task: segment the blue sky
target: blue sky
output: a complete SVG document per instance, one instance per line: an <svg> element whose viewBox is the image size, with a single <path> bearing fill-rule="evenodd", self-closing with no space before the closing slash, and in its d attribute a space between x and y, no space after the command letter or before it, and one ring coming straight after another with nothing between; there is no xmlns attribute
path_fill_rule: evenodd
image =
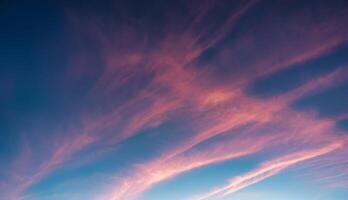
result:
<svg viewBox="0 0 348 200"><path fill-rule="evenodd" d="M232 200L279 200L295 199L302 200L346 200L348 195L348 86L348 3L344 0L320 1L256 0L220 1L210 0L144 1L138 0L34 1L4 1L0 5L0 200Z"/></svg>

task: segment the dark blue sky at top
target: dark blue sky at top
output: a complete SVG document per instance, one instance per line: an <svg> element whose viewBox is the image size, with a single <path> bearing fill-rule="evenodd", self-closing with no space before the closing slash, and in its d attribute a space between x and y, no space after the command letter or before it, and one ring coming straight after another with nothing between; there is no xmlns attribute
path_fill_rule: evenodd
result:
<svg viewBox="0 0 348 200"><path fill-rule="evenodd" d="M78 12L86 17L97 15L103 20L110 20L116 23L125 19L129 22L143 26L153 34L155 38L161 37L161 31L165 25L163 10L174 6L184 14L185 10L180 4L166 1L139 1L102 1L70 1L3 1L1 5L0 22L1 26L0 39L1 46L0 53L0 85L1 90L0 107L1 140L2 154L6 154L15 138L18 131L37 117L44 117L47 123L60 117L72 114L75 107L84 102L83 96L85 92L85 82L81 82L73 87L64 85L64 78L69 62L69 56L74 52L67 34L67 20L66 15L70 8L77 8ZM328 73L339 67L343 67L348 61L348 49L345 43L325 55L264 77L256 81L250 88L249 93L258 97L271 97L289 91L314 78ZM342 86L327 94L329 97L316 96L317 98L307 98L301 103L297 103L301 108L311 106L319 110L321 114L331 112L346 112L344 100L337 105L337 99L344 99L347 88ZM230 41L239 34L243 34L243 27L257 22L251 18L258 18L263 11L262 6L266 9L273 5L270 0L260 5L259 12L254 12L247 17L242 19L237 26L239 31L232 32L228 37L213 49L208 49L197 62L209 62L224 44ZM219 66L216 70L220 70L221 75L240 72L245 69L238 69L227 66ZM345 5L344 0L336 4L330 4L326 1L321 1L317 7L313 7L314 11L326 6L332 8ZM211 19L217 21L229 12L220 12L218 15L214 15ZM260 41L260 48L267 50L267 41ZM285 16L293 9L297 8L298 4L295 4L283 14ZM315 19L319 20L324 16L322 12ZM305 1L307 7L311 6L310 2ZM92 47L84 46L88 50L93 50ZM220 25L213 22L206 24ZM95 65L102 64L95 60Z"/></svg>
<svg viewBox="0 0 348 200"><path fill-rule="evenodd" d="M7 156L7 155L16 142L17 134L26 130L21 130L39 115L55 112L53 107L58 106L56 102L57 92L57 84L66 56L64 51L62 34L63 29L62 12L54 1L50 3L43 1L35 3L27 1L3 1L0 10L0 27L1 25L0 40L1 45L0 54L0 80L1 96L0 100L1 146L1 156Z"/></svg>
<svg viewBox="0 0 348 200"><path fill-rule="evenodd" d="M97 15L102 19L117 21L134 19L135 23L143 24L149 29L162 29L165 23L161 21L164 15L163 10L176 6L185 14L184 8L180 8L180 3L172 3L165 1L152 0L146 2L139 0L127 1L107 1L84 1L83 5L80 1L34 1L30 2L24 1L6 1L2 2L1 23L2 28L0 40L2 45L1 52L1 81L10 83L3 85L4 91L16 93L12 95L3 95L2 100L16 104L12 107L25 111L36 105L41 104L40 99L49 98L58 88L59 81L63 81L64 73L68 65L71 46L67 33L67 20L66 15L70 8L79 8L74 10L83 14L87 17ZM262 97L270 97L295 88L312 78L325 74L339 67L343 67L347 62L347 45L343 44L327 54L320 57L282 71L278 71L259 80L255 80L255 85L250 88L251 94ZM258 7L258 12L253 12L239 22L237 30L241 30L250 23L257 23L249 19L258 17L264 9L269 9L273 1L267 1ZM343 7L345 1L339 1L335 4L330 4L326 1L321 1L312 8L320 11L320 7L328 6L330 8ZM202 60L207 60L214 57L213 49L208 49L206 53L202 53ZM233 34L241 34L243 31L235 31L220 43L228 43L228 40L233 40ZM219 21L228 11L214 16L212 20ZM283 16L300 6L298 3L287 9ZM313 19L319 20L326 15L322 13ZM302 3L308 7L312 6L308 0ZM154 30L153 33L157 33L156 37L160 36L160 31ZM220 66L224 68L236 69L230 66ZM220 49L218 44L216 48L216 52ZM267 49L264 43L261 48ZM116 12L121 9L125 12ZM24 95L29 93L33 95ZM27 99L22 101L19 99Z"/></svg>
<svg viewBox="0 0 348 200"><path fill-rule="evenodd" d="M84 102L83 96L85 92L85 82L81 82L72 88L64 84L64 78L73 49L70 43L71 41L67 34L67 20L66 15L70 8L77 8L78 12L86 17L98 15L101 20L121 21L125 19L144 27L154 34L154 38L161 37L161 31L165 24L163 11L174 6L184 14L185 10L180 4L166 1L132 1L83 1L2 1L0 11L0 23L1 27L0 38L1 47L0 52L0 81L1 96L0 101L1 154L5 155L11 149L10 144L15 142L16 134L21 131L20 129L33 122L37 118L43 117L49 123L63 116L72 115L74 109ZM316 77L326 74L338 68L346 65L348 61L348 49L347 44L343 44L325 55L281 71L276 72L260 79L250 86L248 93L257 97L269 98L293 89ZM346 112L346 99L347 87L343 86L328 90L324 93L295 102L296 108L312 107L320 111L320 116L333 115L337 112ZM251 18L258 18L263 11L262 6L266 9L273 5L271 0L260 5L259 12L254 12L247 17L242 19L237 26L239 31L233 32L214 48L209 48L197 62L208 62L213 59L221 46L230 41L239 34L243 34L243 27L257 22ZM339 1L335 4L330 4L326 1L320 1L313 9L314 19L319 20L329 14L330 9L345 5L345 1ZM223 18L229 12L224 13L219 10L219 14L211 17L212 31L218 24L219 18ZM220 75L229 74L232 69L236 73L245 69L238 69L227 66L219 66L216 70L221 70ZM326 14L321 13L315 18L316 11L325 6L329 8ZM283 13L284 17L300 4L295 4ZM267 41L260 41L260 48L267 50ZM310 0L302 3L308 7L312 6ZM341 124L346 124L344 119ZM101 64L96 61L96 65Z"/></svg>

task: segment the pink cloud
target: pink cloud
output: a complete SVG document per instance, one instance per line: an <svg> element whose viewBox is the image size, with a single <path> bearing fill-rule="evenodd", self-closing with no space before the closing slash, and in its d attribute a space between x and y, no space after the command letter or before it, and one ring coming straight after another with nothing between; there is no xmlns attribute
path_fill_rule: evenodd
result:
<svg viewBox="0 0 348 200"><path fill-rule="evenodd" d="M339 140L327 132L335 132L331 129L335 120L318 120L313 113L297 113L288 108L288 104L293 100L308 93L329 85L346 74L341 71L337 71L307 84L278 98L267 101L257 100L244 94L243 89L258 76L267 74L319 56L345 40L346 30L338 32L336 26L326 26L334 21L339 24L344 22L333 17L320 24L310 24L307 30L300 29L305 25L296 16L285 27L303 34L303 38L298 41L286 41L286 32L278 29L281 22L275 21L270 23L268 16L256 27L248 31L235 41L223 46L213 62L196 66L195 61L209 48L215 46L224 39L246 13L260 1L247 1L236 8L224 22L211 36L204 39L203 37L209 35L209 30L202 28L207 15L216 4L209 2L196 11L196 15L189 28L181 34L167 30L164 38L155 45L143 40L143 32L136 27L122 26L113 33L104 33L102 29L93 23L77 27L90 33L98 42L102 56L102 67L88 97L97 101L95 107L103 106L104 98L110 99L121 88L127 88L134 76L145 72L152 76L150 82L140 88L127 100L111 104L107 110L100 113L89 111L80 115L82 126L77 126L68 136L54 137L52 146L48 148L50 152L32 173L27 174L19 167L13 170L15 182L20 185L18 191L13 192L15 196L66 162L78 152L108 137L108 144L115 144L132 137L145 129L157 127L173 116L184 115L195 124L195 133L174 147L169 149L159 157L142 164L138 164L133 174L116 184L115 189L111 189L113 195L104 198L128 199L134 198L158 183L199 167L252 154L273 147L272 142L279 144L287 144L290 140L312 146ZM228 193L255 183L278 173L284 169L295 164L330 152L334 147L328 146L330 150L318 149L297 154L290 151L290 159L285 155L280 162L276 160L266 164L239 179L233 179L222 191ZM260 140L253 142L254 138L235 137L238 139L216 144L198 153L193 150L200 144L235 128L251 123L265 124L276 121L290 130L283 139L276 134L264 136L250 134ZM229 80L220 82L216 80L216 75L210 72L209 67L217 68L217 62L224 65L248 69L246 73L232 73ZM71 79L88 74L93 74L94 70L86 68L85 56L82 52L75 60L74 65L68 73ZM264 32L272 32L283 42L270 45L271 53L263 53L253 41L259 40ZM31 159L33 155L29 146L23 146L23 154L19 156L17 166L28 167L34 164ZM249 57L258 54L245 67L242 60L233 56L242 51L252 52ZM195 152L187 157L186 153L191 151ZM75 22L80 23L79 18L74 18ZM240 143L239 139L244 139L246 143ZM116 38L109 38L112 34Z"/></svg>

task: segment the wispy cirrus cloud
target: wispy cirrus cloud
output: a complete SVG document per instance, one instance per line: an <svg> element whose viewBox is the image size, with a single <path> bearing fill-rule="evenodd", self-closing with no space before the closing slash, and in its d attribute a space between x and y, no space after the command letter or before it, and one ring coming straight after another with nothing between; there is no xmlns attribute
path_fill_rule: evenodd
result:
<svg viewBox="0 0 348 200"><path fill-rule="evenodd" d="M139 199L142 193L162 182L203 166L273 150L281 160L272 160L239 179L232 179L231 184L221 189L222 194L238 190L277 174L289 167L303 161L321 156L335 150L342 150L330 145L339 143L346 138L339 134L335 126L336 122L346 118L345 113L336 118L329 117L324 119L317 116L316 110L293 110L292 102L337 84L347 77L345 53L346 29L344 25L346 14L336 7L337 13L317 22L315 15L307 15L308 5L299 6L295 3L286 2L294 10L283 13L279 3L272 4L268 2L251 0L231 2L226 1L182 2L172 3L168 6L159 3L154 6L152 12L140 12L141 18L132 12L136 4L122 4L126 8L123 14L117 15L119 8L113 4L104 9L114 12L100 13L93 9L89 14L68 9L73 42L76 47L62 85L86 91L81 98L82 109L77 112L72 124L63 121L56 124L69 124L66 129L51 130L36 143L24 145L20 156L15 158L14 169L9 170L11 183L1 188L20 186L5 198L24 199L23 193L34 184L38 183L48 175L72 161L79 162L77 155L82 151L88 151L90 147L99 148L117 147L147 130L155 129L178 118L189 124L190 130L184 130L179 139L154 154L158 155L146 161L135 162L126 170L129 176L120 176L120 170L110 174L112 181L109 194L100 199ZM219 137L226 134L232 137L223 141L214 141ZM236 133L232 130L248 125L247 130ZM333 165L340 162L343 158L336 158ZM40 147L48 152L40 152ZM261 98L265 93L268 98ZM263 130L269 128L277 131ZM342 170L343 176L347 170Z"/></svg>
<svg viewBox="0 0 348 200"><path fill-rule="evenodd" d="M309 90L312 90L333 80L337 73L334 73L321 80L314 81L291 93L284 95L283 100L278 99L270 104L267 102L260 102L252 104L246 104L248 108L238 107L239 111L235 107L235 102L232 107L225 107L229 112L225 112L225 115L221 114L221 110L219 110L220 114L214 118L209 118L211 124L204 126L203 131L198 133L176 147L164 153L162 157L136 167L134 172L130 172L131 176L121 179L119 183L116 183L115 190L112 194L105 197L101 197L101 199L137 199L141 193L161 182L170 179L174 176L203 166L252 154L262 150L271 149L283 145L287 145L294 143L298 144L295 148L304 149L319 145L338 142L339 138L331 135L333 131L334 124L330 121L319 121L313 118L313 116L294 112L287 109L288 102ZM188 157L185 154L192 151L198 145L230 130L246 124L247 123L257 123L257 125L252 127L247 133L239 132L240 137L237 136L230 141L217 142L213 149L207 148L203 149ZM278 126L287 129L276 133L265 133L261 134L256 132L262 131L262 126L267 126L273 123L278 123ZM285 120L290 114L294 118ZM252 110L253 106L261 110ZM291 145L287 148L294 148ZM242 99L244 103L248 101ZM215 154L210 152L217 152Z"/></svg>
<svg viewBox="0 0 348 200"><path fill-rule="evenodd" d="M225 196L235 192L255 183L259 182L265 179L275 175L285 169L300 162L319 156L324 155L340 148L343 144L337 143L336 144L332 144L319 149L316 149L311 151L295 153L282 157L278 159L272 160L265 163L260 167L244 175L238 176L229 181L230 183L226 186L216 189L206 194L200 195L202 196L193 197L192 200L202 200L209 199L215 196Z"/></svg>

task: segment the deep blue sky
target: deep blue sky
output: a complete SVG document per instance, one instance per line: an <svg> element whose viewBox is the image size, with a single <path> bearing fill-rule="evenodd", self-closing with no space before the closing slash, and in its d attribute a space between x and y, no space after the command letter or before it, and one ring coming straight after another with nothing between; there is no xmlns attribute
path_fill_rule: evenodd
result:
<svg viewBox="0 0 348 200"><path fill-rule="evenodd" d="M218 1L210 0L145 1L139 0L33 1L5 0L0 3L0 200L139 200L268 199L345 200L348 195L348 134L348 2L344 0L321 1L259 0Z"/></svg>

